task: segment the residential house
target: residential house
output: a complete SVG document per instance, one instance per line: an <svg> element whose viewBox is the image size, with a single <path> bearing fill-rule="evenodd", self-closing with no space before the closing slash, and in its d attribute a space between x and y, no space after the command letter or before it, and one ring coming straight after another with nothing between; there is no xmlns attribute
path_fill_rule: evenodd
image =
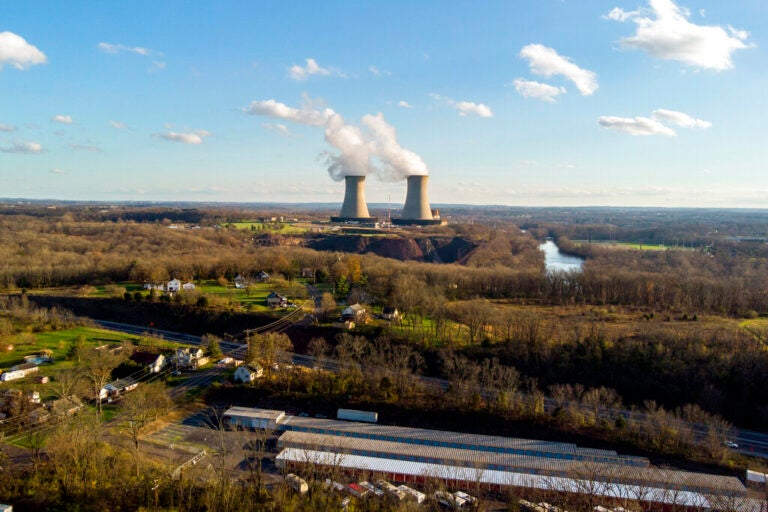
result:
<svg viewBox="0 0 768 512"><path fill-rule="evenodd" d="M130 359L142 366L150 373L158 373L162 370L166 363L166 359L164 355L150 352L139 351L134 353L130 357Z"/></svg>
<svg viewBox="0 0 768 512"><path fill-rule="evenodd" d="M362 305L358 304L354 304L349 306L342 311L342 321L351 321L359 323L365 321L366 315L366 310Z"/></svg>
<svg viewBox="0 0 768 512"><path fill-rule="evenodd" d="M52 413L57 416L71 416L77 413L83 406L81 401L76 395L69 395L69 396L51 401L49 404L49 408Z"/></svg>
<svg viewBox="0 0 768 512"><path fill-rule="evenodd" d="M234 279L234 284L236 289L242 289L247 288L248 284L249 284L247 278L246 278L240 274L238 274Z"/></svg>
<svg viewBox="0 0 768 512"><path fill-rule="evenodd" d="M33 363L26 363L14 366L0 374L0 381L8 381L23 378L31 374L39 371L39 367Z"/></svg>
<svg viewBox="0 0 768 512"><path fill-rule="evenodd" d="M232 357L226 357L216 362L216 366L221 368L230 367L238 367L242 365L243 361Z"/></svg>
<svg viewBox="0 0 768 512"><path fill-rule="evenodd" d="M393 321L399 321L401 317L400 313L396 307L388 306L384 306L382 313L382 318L386 320Z"/></svg>
<svg viewBox="0 0 768 512"><path fill-rule="evenodd" d="M122 379L118 379L105 385L100 391L99 397L101 400L108 399L110 400L117 397L122 394L129 392L137 388L140 383L131 377L127 377Z"/></svg>
<svg viewBox="0 0 768 512"><path fill-rule="evenodd" d="M263 368L257 363L249 363L251 364L239 366L235 372L233 378L235 382L250 383L263 376Z"/></svg>
<svg viewBox="0 0 768 512"><path fill-rule="evenodd" d="M287 298L281 295L274 291L273 291L266 297L266 304L273 308L286 306L288 302Z"/></svg>
<svg viewBox="0 0 768 512"><path fill-rule="evenodd" d="M182 284L182 290L187 291L191 291L195 290L196 287L194 283L190 282L189 282Z"/></svg>
<svg viewBox="0 0 768 512"><path fill-rule="evenodd" d="M204 357L204 351L200 348L177 348L173 355L171 356L170 361L171 365L177 368L191 368L201 366L198 364L193 364L198 360Z"/></svg>
<svg viewBox="0 0 768 512"><path fill-rule="evenodd" d="M270 275L263 271L260 271L256 276L256 280L260 282L267 282L271 279Z"/></svg>
<svg viewBox="0 0 768 512"><path fill-rule="evenodd" d="M169 293L171 293L178 292L181 288L181 281L177 279L173 279L167 283L165 287L165 291Z"/></svg>

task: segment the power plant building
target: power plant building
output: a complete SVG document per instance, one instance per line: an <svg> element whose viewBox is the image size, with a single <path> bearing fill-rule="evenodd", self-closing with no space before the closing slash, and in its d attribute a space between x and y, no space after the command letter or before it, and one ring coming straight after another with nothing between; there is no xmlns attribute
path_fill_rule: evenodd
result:
<svg viewBox="0 0 768 512"><path fill-rule="evenodd" d="M331 221L339 222L375 223L377 219L370 216L365 198L365 176L345 176L345 195L339 217L331 217Z"/></svg>
<svg viewBox="0 0 768 512"><path fill-rule="evenodd" d="M428 175L414 175L407 178L407 189L406 198L401 217L392 220L393 224L400 225L440 225L442 222L438 214L437 218L430 207L427 190L428 180Z"/></svg>

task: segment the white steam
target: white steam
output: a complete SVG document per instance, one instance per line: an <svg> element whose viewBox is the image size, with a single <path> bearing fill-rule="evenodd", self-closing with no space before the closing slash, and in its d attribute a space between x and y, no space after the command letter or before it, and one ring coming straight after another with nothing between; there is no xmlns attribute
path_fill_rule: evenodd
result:
<svg viewBox="0 0 768 512"><path fill-rule="evenodd" d="M346 176L361 176L374 175L383 181L401 181L412 175L428 175L427 166L417 154L399 145L395 128L385 121L383 114L364 115L359 126L346 123L342 116L329 108L318 105L307 99L300 110L271 99L262 101L253 101L249 107L243 109L246 113L291 121L305 125L324 128L325 141L339 153L328 151L321 153L328 166L329 175L336 181L341 181Z"/></svg>

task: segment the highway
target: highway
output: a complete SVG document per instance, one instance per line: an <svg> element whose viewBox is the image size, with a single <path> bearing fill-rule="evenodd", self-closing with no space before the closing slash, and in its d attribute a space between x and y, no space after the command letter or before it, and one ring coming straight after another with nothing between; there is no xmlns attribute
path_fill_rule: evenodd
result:
<svg viewBox="0 0 768 512"><path fill-rule="evenodd" d="M202 345L202 340L199 336L121 323L92 319L95 324L106 329L137 335L150 334L171 341L193 345ZM739 445L738 451L742 454L768 459L768 434L733 427L727 438ZM351 364L328 358L319 359L308 355L293 353L284 353L280 359L290 361L295 365L311 368L321 368L328 371L337 372L343 367ZM247 344L221 340L219 344L222 351L227 355L243 359L247 350ZM451 383L447 379L420 376L419 380L427 389L446 391ZM282 331L293 322L282 320L291 315L289 320L298 321L301 315L296 314L301 310L297 309L271 325L275 325L276 330ZM648 421L647 415L637 411L624 410L620 412L626 419L639 422ZM706 435L707 429L706 425L680 421L680 426L690 428L702 438ZM544 397L544 410L549 413L553 412L559 405L553 398ZM215 376L206 374L209 378L192 381L189 386L207 385ZM483 397L490 400L498 391L492 389L484 388L480 390ZM600 409L597 414L608 419L616 413L607 409ZM518 392L517 397L525 400L526 395ZM263 332L262 328L251 332ZM585 408L579 403L576 407Z"/></svg>

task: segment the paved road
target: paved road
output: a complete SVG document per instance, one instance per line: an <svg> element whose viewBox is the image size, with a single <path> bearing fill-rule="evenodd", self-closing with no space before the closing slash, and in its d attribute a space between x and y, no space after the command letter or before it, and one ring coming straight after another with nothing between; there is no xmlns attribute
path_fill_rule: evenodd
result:
<svg viewBox="0 0 768 512"><path fill-rule="evenodd" d="M739 445L738 451L744 454L768 459L768 434L739 428L733 428L728 437ZM149 332L156 335L160 335L167 340L194 345L201 345L201 337L182 333L155 329L149 329L145 327L108 321L94 320L96 324L108 329L139 335ZM287 353L282 357L286 360L291 360L293 364L310 368L321 367L326 370L338 372L345 363L327 358L318 359L307 355L292 353ZM241 358L245 355L247 348L245 344L236 342L220 341L220 347L225 354ZM425 377L420 377L422 384L433 389L446 390L450 382L444 379ZM680 421L682 425L693 429L694 433L704 436L708 430L705 425ZM641 412L625 410L621 413L626 418L641 421L647 420L647 416ZM554 399L544 398L544 407L547 412L553 412L558 405ZM206 382L205 378L192 385L205 386L216 377L212 377ZM494 395L495 391L490 389L486 389L481 392L486 398ZM605 416L613 413L612 411L604 410L599 412ZM281 329L283 324L277 324Z"/></svg>

